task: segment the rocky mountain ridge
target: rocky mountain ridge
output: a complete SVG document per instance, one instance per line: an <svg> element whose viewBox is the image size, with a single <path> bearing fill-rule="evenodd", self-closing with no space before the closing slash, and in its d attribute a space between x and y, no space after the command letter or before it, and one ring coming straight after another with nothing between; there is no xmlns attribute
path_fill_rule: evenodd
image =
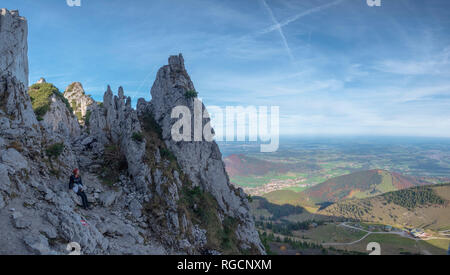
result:
<svg viewBox="0 0 450 275"><path fill-rule="evenodd" d="M195 89L185 68L182 55L169 57L169 64L160 68L151 91L152 99L149 103L140 98L136 109L132 109L130 97L126 97L122 86L115 96L109 85L101 103L97 103L84 93L81 83L74 82L61 94L42 79L28 90L27 31L27 21L16 12L2 9L0 18L1 60L11 60L0 65L0 254L66 254L65 247L70 242L79 242L84 254L259 254L264 252L250 212L247 197L244 192L231 186L225 171L220 151L215 142L174 142L169 135L173 121L170 117L171 107L182 104L192 110L195 99L184 97L186 91ZM89 200L94 204L93 210L82 210L79 206L79 199L68 187L68 177L75 166L81 169ZM36 116L36 103L40 104L40 116ZM36 93L31 99L29 92Z"/></svg>

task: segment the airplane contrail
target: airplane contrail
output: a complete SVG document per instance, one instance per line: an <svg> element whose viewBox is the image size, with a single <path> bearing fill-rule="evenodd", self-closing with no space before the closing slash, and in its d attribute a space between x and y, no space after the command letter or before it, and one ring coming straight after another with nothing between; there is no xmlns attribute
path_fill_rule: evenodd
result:
<svg viewBox="0 0 450 275"><path fill-rule="evenodd" d="M328 8L339 4L346 0L337 0L330 3L310 9L293 16L280 23L276 23L273 25L258 32L257 34L263 34L277 30L284 26L285 26L303 17L323 10ZM269 7L267 5L264 0L265 7Z"/></svg>
<svg viewBox="0 0 450 275"><path fill-rule="evenodd" d="M281 37L285 48L293 64L295 64L294 56L293 55L291 50L289 46L286 38L281 27L281 25L274 16L272 11L268 5L265 0L262 0L262 2L264 6L267 10L274 24L274 30L277 29Z"/></svg>

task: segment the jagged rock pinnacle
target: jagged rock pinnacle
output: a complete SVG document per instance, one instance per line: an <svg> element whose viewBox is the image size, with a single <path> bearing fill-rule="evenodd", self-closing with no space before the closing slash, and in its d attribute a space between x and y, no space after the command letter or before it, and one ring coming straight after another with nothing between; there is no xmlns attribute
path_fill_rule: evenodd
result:
<svg viewBox="0 0 450 275"><path fill-rule="evenodd" d="M64 96L68 101L72 108L74 113L77 117L80 124L84 125L86 116L89 110L95 102L91 97L86 94L82 85L80 82L74 82L68 86L64 92Z"/></svg>
<svg viewBox="0 0 450 275"><path fill-rule="evenodd" d="M118 95L120 99L123 99L124 97L124 91L122 86L120 86L118 90Z"/></svg>
<svg viewBox="0 0 450 275"><path fill-rule="evenodd" d="M174 107L183 105L189 108L190 112L194 115L195 101L185 97L185 92L196 89L185 68L183 55L179 54L178 56L169 56L168 65L164 66L158 71L156 79L151 90L152 99L150 108L155 119L159 124L162 130L162 137L168 147L174 154L183 170L187 174L194 185L199 186L208 192L216 199L220 209L224 214L240 221L240 232L238 237L241 243L241 249L252 249L264 254L264 249L259 239L244 192L240 189L236 191L229 181L218 145L214 142L202 141L197 142L191 141L174 141L171 136L171 131L174 121L171 117L171 113ZM139 108L147 108L142 99L139 103ZM203 111L206 106L200 102ZM146 111L138 110L138 114Z"/></svg>
<svg viewBox="0 0 450 275"><path fill-rule="evenodd" d="M176 68L178 67L179 68L183 70L185 69L184 64L184 59L182 54L181 53L178 55L170 56L168 62L169 62L169 66Z"/></svg>

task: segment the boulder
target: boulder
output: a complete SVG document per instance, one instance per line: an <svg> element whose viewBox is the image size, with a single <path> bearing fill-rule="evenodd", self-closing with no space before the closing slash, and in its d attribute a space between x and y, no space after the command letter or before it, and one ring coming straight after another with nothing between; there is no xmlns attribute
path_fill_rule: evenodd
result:
<svg viewBox="0 0 450 275"><path fill-rule="evenodd" d="M12 170L19 171L23 169L28 171L29 170L29 166L27 161L17 150L13 148L8 149L1 152L1 159L4 164L8 166Z"/></svg>
<svg viewBox="0 0 450 275"><path fill-rule="evenodd" d="M0 190L6 192L6 193L10 193L11 184L10 179L8 172L8 166L4 165L5 164L0 163Z"/></svg>
<svg viewBox="0 0 450 275"><path fill-rule="evenodd" d="M4 208L6 205L5 201L4 200L2 195L0 193L0 209Z"/></svg>
<svg viewBox="0 0 450 275"><path fill-rule="evenodd" d="M21 217L19 218L13 219L13 223L15 227L15 228L20 229L27 229L31 227L32 223L30 221L23 217Z"/></svg>
<svg viewBox="0 0 450 275"><path fill-rule="evenodd" d="M134 217L137 219L141 217L142 215L142 211L141 213L142 207L142 205L137 201L139 200L134 199L130 202L129 207L129 209L133 216Z"/></svg>
<svg viewBox="0 0 450 275"><path fill-rule="evenodd" d="M103 206L108 207L109 207L114 203L116 199L120 194L114 191L106 191L99 194L99 199Z"/></svg>
<svg viewBox="0 0 450 275"><path fill-rule="evenodd" d="M49 246L48 240L43 236L40 234L37 235L33 234L29 234L25 236L24 241L27 247L32 253L40 255L45 255L52 254L52 252Z"/></svg>

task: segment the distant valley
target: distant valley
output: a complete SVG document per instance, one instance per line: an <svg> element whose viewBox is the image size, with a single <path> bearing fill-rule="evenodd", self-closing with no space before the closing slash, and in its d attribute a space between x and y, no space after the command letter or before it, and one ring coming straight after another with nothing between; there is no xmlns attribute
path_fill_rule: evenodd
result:
<svg viewBox="0 0 450 275"><path fill-rule="evenodd" d="M243 188L246 192L252 195L261 195L279 190L289 190L300 192L316 185L338 177L355 173L373 170L383 170L392 175L382 176L382 181L389 185L389 177L393 179L394 188L378 191L385 192L430 183L441 183L450 182L450 148L448 141L422 139L402 140L383 138L377 140L369 139L299 139L281 140L281 146L277 152L269 154L258 153L258 147L250 144L221 144L227 171L232 183Z"/></svg>
<svg viewBox="0 0 450 275"><path fill-rule="evenodd" d="M364 199L345 199L330 205L321 210L313 209L297 205L273 203L263 197L254 197L251 204L257 227L270 254L367 254L366 249L367 243L376 242L382 246L382 254L445 254L450 244L450 184L433 185L421 186L390 192Z"/></svg>
<svg viewBox="0 0 450 275"><path fill-rule="evenodd" d="M348 219L361 220L370 222L387 224L395 226L401 226L413 228L421 228L439 231L450 230L450 184L440 184L431 186L423 186L410 188L399 191L385 193L374 197L362 199L340 201L316 213L327 216L344 217Z"/></svg>
<svg viewBox="0 0 450 275"><path fill-rule="evenodd" d="M319 184L313 186L301 192L297 192L289 190L279 190L262 195L271 201L282 204L285 203L296 205L306 205L314 207L314 205L320 206L327 203L332 203L346 199L357 198L364 198L371 197L388 192L394 191L416 186L433 184L421 179L390 172L383 170L370 170L357 172L333 178Z"/></svg>
<svg viewBox="0 0 450 275"><path fill-rule="evenodd" d="M247 144L239 150L239 146L221 146L225 156L224 160L231 183L242 188L252 196L252 212L266 250L274 254L367 254L365 245L372 241L379 242L383 249L384 254L445 254L450 242L450 184L444 184L450 181L450 147L446 142L425 140L414 140L392 141L380 139L370 141L338 140L340 142L303 140L285 142L278 152L270 154L261 154Z"/></svg>

